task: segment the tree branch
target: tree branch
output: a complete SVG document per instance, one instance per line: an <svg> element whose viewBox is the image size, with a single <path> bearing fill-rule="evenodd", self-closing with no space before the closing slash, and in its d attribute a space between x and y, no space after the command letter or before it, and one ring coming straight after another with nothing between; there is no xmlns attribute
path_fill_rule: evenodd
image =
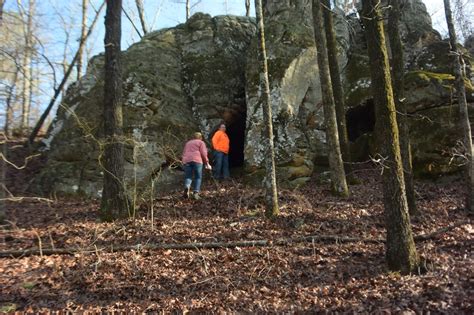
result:
<svg viewBox="0 0 474 315"><path fill-rule="evenodd" d="M44 249L46 248L38 249L14 250L0 251L0 257L22 257L38 255L73 255L77 253L90 254L98 251L109 252L117 252L135 250L158 250L163 249L186 250L209 249L234 248L239 247L261 247L284 246L295 244L310 242L327 243L352 243L356 242L371 243L384 243L386 239L376 238L366 238L330 235L312 235L310 236L302 236L290 238L282 238L274 240L246 240L223 242L216 242L176 243L169 243L126 245L116 246L90 247L81 249L69 248ZM458 227L469 224L469 221L462 221L438 230L431 233L415 236L414 239L419 242L433 239Z"/></svg>

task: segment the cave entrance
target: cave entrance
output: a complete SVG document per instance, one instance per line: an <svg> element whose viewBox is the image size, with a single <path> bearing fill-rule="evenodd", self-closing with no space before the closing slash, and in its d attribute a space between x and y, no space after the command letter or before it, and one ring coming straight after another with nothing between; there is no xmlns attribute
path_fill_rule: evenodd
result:
<svg viewBox="0 0 474 315"><path fill-rule="evenodd" d="M246 105L244 104L243 106L239 106L237 110L235 108L226 110L223 115L222 123L226 124L226 132L230 140L229 163L230 168L242 167L244 164L244 148L245 142L246 120ZM212 129L209 139L210 140L219 127L220 123Z"/></svg>
<svg viewBox="0 0 474 315"><path fill-rule="evenodd" d="M346 121L348 137L351 142L356 142L357 139L363 135L374 131L375 121L375 115L373 99L368 99L365 103L351 108L347 110L346 115Z"/></svg>
<svg viewBox="0 0 474 315"><path fill-rule="evenodd" d="M229 168L240 167L244 165L244 148L245 140L246 118L246 111L237 115L234 118L232 122L227 123L227 133L230 141L229 164Z"/></svg>

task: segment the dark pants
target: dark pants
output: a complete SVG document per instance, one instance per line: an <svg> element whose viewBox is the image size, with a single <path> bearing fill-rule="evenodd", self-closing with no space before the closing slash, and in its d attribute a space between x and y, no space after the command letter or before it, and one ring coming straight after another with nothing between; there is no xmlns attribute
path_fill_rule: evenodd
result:
<svg viewBox="0 0 474 315"><path fill-rule="evenodd" d="M228 154L219 151L215 151L214 156L214 171L213 175L215 179L225 179L229 178L230 174L229 173L229 167Z"/></svg>
<svg viewBox="0 0 474 315"><path fill-rule="evenodd" d="M193 178L193 173L194 175L194 180L193 191L195 192L199 192L202 180L202 177L203 163L189 162L184 165L185 177L185 187L189 189L191 185Z"/></svg>

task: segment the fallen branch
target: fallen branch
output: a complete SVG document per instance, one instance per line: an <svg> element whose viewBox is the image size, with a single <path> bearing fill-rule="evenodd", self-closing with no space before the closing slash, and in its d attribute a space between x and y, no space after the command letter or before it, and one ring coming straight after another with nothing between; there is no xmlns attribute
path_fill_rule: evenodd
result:
<svg viewBox="0 0 474 315"><path fill-rule="evenodd" d="M14 250L0 251L0 257L23 257L37 255L64 255L85 254L103 252L117 252L135 250L139 251L146 250L158 250L162 249L167 250L171 249L178 250L215 249L227 248L248 247L288 246L287 245L309 242L313 243L318 242L351 243L357 242L372 243L384 243L386 239L376 238L371 239L367 238L352 237L331 235L313 235L311 236L303 236L291 238L284 238L273 240L259 240L219 242L212 242L176 243L146 244L114 246L93 247L84 249L64 248ZM453 229L471 223L469 222L459 222L431 233L419 235L414 237L415 241L419 242L433 239Z"/></svg>

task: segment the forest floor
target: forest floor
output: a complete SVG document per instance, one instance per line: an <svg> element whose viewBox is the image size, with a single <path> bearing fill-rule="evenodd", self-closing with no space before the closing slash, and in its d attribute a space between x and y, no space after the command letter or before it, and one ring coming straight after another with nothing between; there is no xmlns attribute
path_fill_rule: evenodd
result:
<svg viewBox="0 0 474 315"><path fill-rule="evenodd" d="M16 250L37 250L35 255L27 254L0 258L0 312L103 311L146 312L272 312L280 313L321 312L402 314L429 313L470 314L474 313L473 238L472 216L462 208L462 183L454 178L435 181L416 181L420 218L412 219L414 235L426 235L447 227L452 227L427 239L417 241L417 250L426 262L419 274L404 276L387 270L384 260L384 243L380 241L385 235L381 187L375 168L367 167L355 173L361 184L351 186L351 197L337 198L330 195L327 185L318 184L317 176L298 190L279 190L281 215L273 220L265 219L260 190L243 185L238 178L219 185L209 180L203 183L202 200L183 200L181 190L160 196L153 201L154 221L152 226L150 205L141 207L134 220L120 220L113 223L103 223L98 220L98 201L59 198L49 201L30 199L8 201L5 208L7 221L1 228L0 253ZM27 196L24 187L45 161L38 157L21 170L9 169L6 185L15 196ZM158 244L197 244L195 249L152 248ZM238 246L231 242L259 240L261 246ZM218 243L229 247L213 248L197 248L199 243ZM67 254L49 254L47 250L67 248L75 252ZM15 163L22 164L17 153Z"/></svg>

